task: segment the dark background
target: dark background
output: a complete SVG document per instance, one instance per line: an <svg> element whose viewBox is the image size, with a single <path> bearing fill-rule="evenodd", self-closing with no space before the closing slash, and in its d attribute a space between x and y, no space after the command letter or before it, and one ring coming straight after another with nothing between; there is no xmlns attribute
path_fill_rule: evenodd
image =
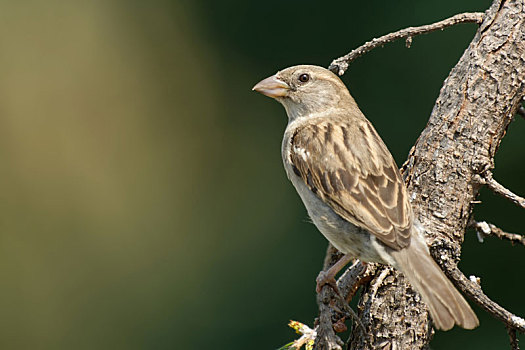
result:
<svg viewBox="0 0 525 350"><path fill-rule="evenodd" d="M289 65L307 63L325 65L371 38L405 27L430 23L464 11L485 11L490 1L275 1L68 1L43 1L7 1L0 3L0 222L0 348L5 349L274 349L297 337L286 325L290 318L311 325L316 312L314 285L328 243L308 221L303 205L286 178L280 159L280 142L287 120L282 106L250 90L256 82ZM426 123L442 83L474 35L477 25L467 24L415 38L409 50L399 41L360 57L343 78L366 115L373 122L400 165ZM465 274L479 276L488 295L517 314L525 315L523 247L490 238L479 244L473 231L467 233L461 267ZM476 307L482 325L474 331L439 332L432 344L434 349L507 349L508 338L503 326ZM525 195L524 119L515 119L497 155L495 177L513 191ZM478 219L493 222L511 232L525 232L524 211L484 190L474 213Z"/></svg>

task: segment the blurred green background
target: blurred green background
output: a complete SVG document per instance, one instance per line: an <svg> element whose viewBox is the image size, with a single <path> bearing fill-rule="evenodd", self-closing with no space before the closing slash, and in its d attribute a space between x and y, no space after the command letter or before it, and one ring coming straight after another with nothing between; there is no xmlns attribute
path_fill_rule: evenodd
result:
<svg viewBox="0 0 525 350"><path fill-rule="evenodd" d="M334 1L160 1L0 1L0 311L0 349L274 349L297 337L286 325L290 318L311 324L316 312L314 286L327 243L308 220L299 198L287 180L281 164L280 144L287 117L281 105L250 91L255 82L289 65L309 63L327 66L330 61L374 37L407 26L430 23L464 11L485 11L491 1ZM468 24L416 38L408 50L401 41L378 49L355 62L343 79L401 165L426 122L443 81L474 35L476 25ZM471 231L467 236L461 269L481 277L484 289L495 301L524 316L524 248L489 238L481 245ZM508 347L507 333L501 325L476 307L482 325L475 331L438 332L432 345L434 349L499 349ZM497 156L496 178L515 192L525 194L524 120L518 118L511 126ZM524 211L484 190L475 217L496 223L510 232L525 232Z"/></svg>

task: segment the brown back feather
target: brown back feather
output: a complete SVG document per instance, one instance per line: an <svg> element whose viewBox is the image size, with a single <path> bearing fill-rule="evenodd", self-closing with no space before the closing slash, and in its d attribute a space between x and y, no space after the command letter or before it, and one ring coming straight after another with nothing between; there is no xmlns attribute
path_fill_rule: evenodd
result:
<svg viewBox="0 0 525 350"><path fill-rule="evenodd" d="M351 119L341 115L328 118L309 119L309 123L297 128L291 140L290 160L294 167L295 174L301 177L308 187L331 207L336 213L349 222L366 229L386 245L396 250L409 246L412 221L412 213L405 187L398 169L390 153L372 126L364 117Z"/></svg>

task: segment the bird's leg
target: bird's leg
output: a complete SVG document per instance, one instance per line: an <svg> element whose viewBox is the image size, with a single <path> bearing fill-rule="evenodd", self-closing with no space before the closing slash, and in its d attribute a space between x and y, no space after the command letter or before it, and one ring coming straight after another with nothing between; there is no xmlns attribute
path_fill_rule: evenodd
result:
<svg viewBox="0 0 525 350"><path fill-rule="evenodd" d="M326 284L332 287L335 292L341 296L341 294L337 286L336 282L335 277L340 270L345 266L353 259L353 255L346 254L338 261L326 271L321 271L316 279L317 284L316 289L317 293L320 293L323 286Z"/></svg>
<svg viewBox="0 0 525 350"><path fill-rule="evenodd" d="M338 332L344 331L346 328L344 321L345 317L350 316L363 331L365 331L364 325L355 312L348 304L347 300L342 295L337 285L335 278L338 272L350 262L355 257L351 255L346 254L327 270L325 271L321 271L316 279L317 283L316 291L320 294L322 288L325 284L329 285L335 292L335 298L339 300L341 305L346 312L337 309L340 314L346 314L343 318L339 320L333 325L334 329ZM366 262L357 262L366 268ZM357 289L360 285L356 284L353 288ZM331 307L338 308L335 304ZM355 293L355 290L349 294Z"/></svg>

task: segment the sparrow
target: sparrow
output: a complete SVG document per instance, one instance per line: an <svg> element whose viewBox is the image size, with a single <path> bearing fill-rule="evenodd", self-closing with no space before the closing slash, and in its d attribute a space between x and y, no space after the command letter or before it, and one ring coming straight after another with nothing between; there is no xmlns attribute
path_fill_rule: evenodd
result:
<svg viewBox="0 0 525 350"><path fill-rule="evenodd" d="M424 236L424 229L414 219L406 188L398 168L390 152L372 125L366 118L342 81L332 72L322 67L310 65L299 65L284 69L256 84L252 89L280 102L286 110L288 121L282 144L282 157L286 173L302 200L312 221L318 229L345 257L326 273L332 278L351 259L357 258L365 262L375 262L392 266L404 275L428 307L436 329L449 330L456 324L466 329L473 329L479 325L478 317L431 257Z"/></svg>

